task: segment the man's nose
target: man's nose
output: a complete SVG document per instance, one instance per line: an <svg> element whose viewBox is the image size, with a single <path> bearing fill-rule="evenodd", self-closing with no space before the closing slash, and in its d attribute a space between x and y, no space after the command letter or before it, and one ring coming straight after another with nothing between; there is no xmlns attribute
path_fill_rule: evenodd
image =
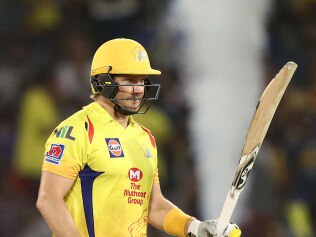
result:
<svg viewBox="0 0 316 237"><path fill-rule="evenodd" d="M133 85L133 92L136 93L143 93L144 91L144 85L140 83L138 84Z"/></svg>

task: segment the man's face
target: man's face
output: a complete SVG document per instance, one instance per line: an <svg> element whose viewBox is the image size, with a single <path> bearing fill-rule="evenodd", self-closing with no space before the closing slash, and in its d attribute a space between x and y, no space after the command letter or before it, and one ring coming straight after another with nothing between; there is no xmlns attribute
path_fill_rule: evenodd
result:
<svg viewBox="0 0 316 237"><path fill-rule="evenodd" d="M118 75L120 76L115 76L115 82L117 82L120 86L115 98L122 107L124 107L129 110L134 111L138 111L141 103L141 99L142 99L144 95L144 91L145 87L144 86L147 75Z"/></svg>

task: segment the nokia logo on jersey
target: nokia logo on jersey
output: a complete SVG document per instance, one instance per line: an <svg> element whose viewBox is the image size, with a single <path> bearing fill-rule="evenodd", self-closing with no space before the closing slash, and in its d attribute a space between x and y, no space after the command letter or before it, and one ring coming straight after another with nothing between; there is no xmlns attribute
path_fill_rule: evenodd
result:
<svg viewBox="0 0 316 237"><path fill-rule="evenodd" d="M105 139L106 141L109 152L110 157L113 158L124 157L124 153L122 147L118 138L107 138Z"/></svg>
<svg viewBox="0 0 316 237"><path fill-rule="evenodd" d="M131 181L136 182L140 181L142 179L143 175L142 171L140 169L136 168L131 168L128 173L128 176Z"/></svg>

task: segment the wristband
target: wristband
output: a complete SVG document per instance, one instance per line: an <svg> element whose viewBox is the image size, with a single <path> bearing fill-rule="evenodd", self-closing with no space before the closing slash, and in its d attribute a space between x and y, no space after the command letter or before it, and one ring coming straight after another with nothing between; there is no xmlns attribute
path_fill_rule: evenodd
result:
<svg viewBox="0 0 316 237"><path fill-rule="evenodd" d="M185 232L185 226L188 220L190 220L192 217L186 214L178 208L175 207L168 212L165 218L163 223L163 227L165 232L170 235L182 237L186 237Z"/></svg>

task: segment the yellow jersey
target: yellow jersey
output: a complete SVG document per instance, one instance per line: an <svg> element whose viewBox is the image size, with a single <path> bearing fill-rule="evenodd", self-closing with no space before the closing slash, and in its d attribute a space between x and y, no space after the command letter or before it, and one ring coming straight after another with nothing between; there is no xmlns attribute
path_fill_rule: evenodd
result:
<svg viewBox="0 0 316 237"><path fill-rule="evenodd" d="M124 128L110 116L110 114L97 103L93 102L59 124L47 141L45 148L45 155L42 170L50 172L74 180L74 184L64 199L67 207L82 237L146 237L147 227L149 202L153 183L159 183L157 163L157 152L155 140L149 130L134 121L130 115L128 128Z"/></svg>

